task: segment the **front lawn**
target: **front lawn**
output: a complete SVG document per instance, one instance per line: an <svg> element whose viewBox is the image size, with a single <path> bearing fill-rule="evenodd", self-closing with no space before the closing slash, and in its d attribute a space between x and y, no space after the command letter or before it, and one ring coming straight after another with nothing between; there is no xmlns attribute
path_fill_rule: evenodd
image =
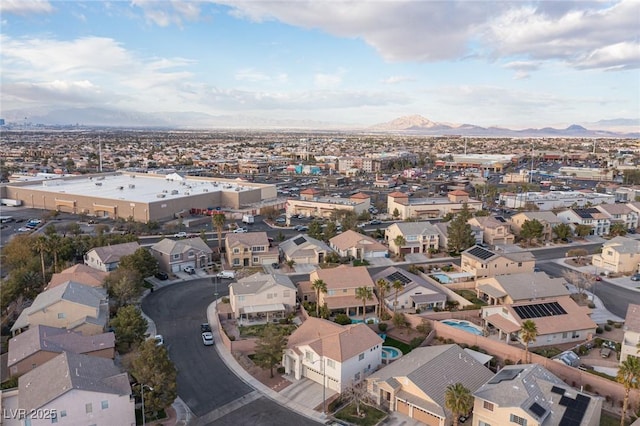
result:
<svg viewBox="0 0 640 426"><path fill-rule="evenodd" d="M404 354L410 353L412 349L410 345L403 342L401 342L390 337L386 337L386 338L383 344L385 346L389 346L394 347L400 350Z"/></svg>
<svg viewBox="0 0 640 426"><path fill-rule="evenodd" d="M334 415L338 419L346 421L353 424L364 426L373 426L380 422L387 414L371 406L360 403L360 410L364 417L358 417L356 411L356 404L350 403Z"/></svg>

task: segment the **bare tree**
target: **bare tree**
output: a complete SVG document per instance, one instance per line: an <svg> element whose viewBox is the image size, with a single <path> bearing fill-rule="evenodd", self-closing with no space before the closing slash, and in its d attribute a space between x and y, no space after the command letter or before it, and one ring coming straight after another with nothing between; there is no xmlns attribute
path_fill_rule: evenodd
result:
<svg viewBox="0 0 640 426"><path fill-rule="evenodd" d="M578 291L578 294L582 296L585 291L589 291L592 287L595 281L595 277L590 274L586 274L578 271L570 270L566 270L562 273L562 277L569 283L575 286Z"/></svg>
<svg viewBox="0 0 640 426"><path fill-rule="evenodd" d="M351 381L343 393L343 395L348 403L353 403L356 409L356 413L358 417L362 417L361 406L362 404L366 404L370 401L370 397L367 391L366 382L362 381L362 382L355 383Z"/></svg>

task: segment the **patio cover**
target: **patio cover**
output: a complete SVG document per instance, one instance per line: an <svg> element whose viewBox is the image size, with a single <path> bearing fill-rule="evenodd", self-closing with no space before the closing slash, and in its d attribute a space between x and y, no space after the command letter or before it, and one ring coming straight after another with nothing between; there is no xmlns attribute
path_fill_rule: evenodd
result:
<svg viewBox="0 0 640 426"><path fill-rule="evenodd" d="M246 306L240 309L241 313L247 314L251 314L269 312L276 312L285 310L284 304L280 303L274 303L276 304L256 305L252 305Z"/></svg>
<svg viewBox="0 0 640 426"><path fill-rule="evenodd" d="M503 317L499 314L494 314L485 318L486 321L504 332L508 333L512 333L517 331L521 329L521 326Z"/></svg>
<svg viewBox="0 0 640 426"><path fill-rule="evenodd" d="M487 284L483 284L478 286L478 290L492 297L497 298L501 298L507 296L507 293L497 288Z"/></svg>
<svg viewBox="0 0 640 426"><path fill-rule="evenodd" d="M446 295L438 293L434 294L423 294L411 295L410 298L417 305L427 303L439 302L446 301Z"/></svg>

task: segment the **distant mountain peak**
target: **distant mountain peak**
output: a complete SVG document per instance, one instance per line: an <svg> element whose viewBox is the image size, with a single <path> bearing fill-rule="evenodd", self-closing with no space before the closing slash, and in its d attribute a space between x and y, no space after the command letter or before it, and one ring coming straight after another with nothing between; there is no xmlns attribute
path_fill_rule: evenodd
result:
<svg viewBox="0 0 640 426"><path fill-rule="evenodd" d="M573 124L571 125L564 130L571 131L586 131L588 130L584 127L576 124Z"/></svg>
<svg viewBox="0 0 640 426"><path fill-rule="evenodd" d="M370 128L374 130L393 131L408 130L431 129L436 128L441 126L450 127L439 123L434 122L418 114L403 116L395 119L389 122L376 125Z"/></svg>

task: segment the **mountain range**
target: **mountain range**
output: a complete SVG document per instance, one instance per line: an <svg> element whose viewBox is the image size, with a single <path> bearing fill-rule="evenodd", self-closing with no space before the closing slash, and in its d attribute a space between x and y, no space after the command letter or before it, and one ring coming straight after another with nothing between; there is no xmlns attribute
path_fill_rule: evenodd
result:
<svg viewBox="0 0 640 426"><path fill-rule="evenodd" d="M3 117L8 125L18 126L27 125L99 127L206 129L254 129L271 130L344 131L438 136L443 135L501 137L615 137L636 138L640 137L640 119L618 118L589 123L573 124L565 128L546 127L539 129L532 128L517 130L500 127L484 127L472 124L458 124L432 121L420 115L412 115L400 117L388 122L366 127L351 124L310 120L290 120L238 115L214 115L197 112L174 112L152 113L127 111L103 108L69 108L37 111L15 110L3 112Z"/></svg>

